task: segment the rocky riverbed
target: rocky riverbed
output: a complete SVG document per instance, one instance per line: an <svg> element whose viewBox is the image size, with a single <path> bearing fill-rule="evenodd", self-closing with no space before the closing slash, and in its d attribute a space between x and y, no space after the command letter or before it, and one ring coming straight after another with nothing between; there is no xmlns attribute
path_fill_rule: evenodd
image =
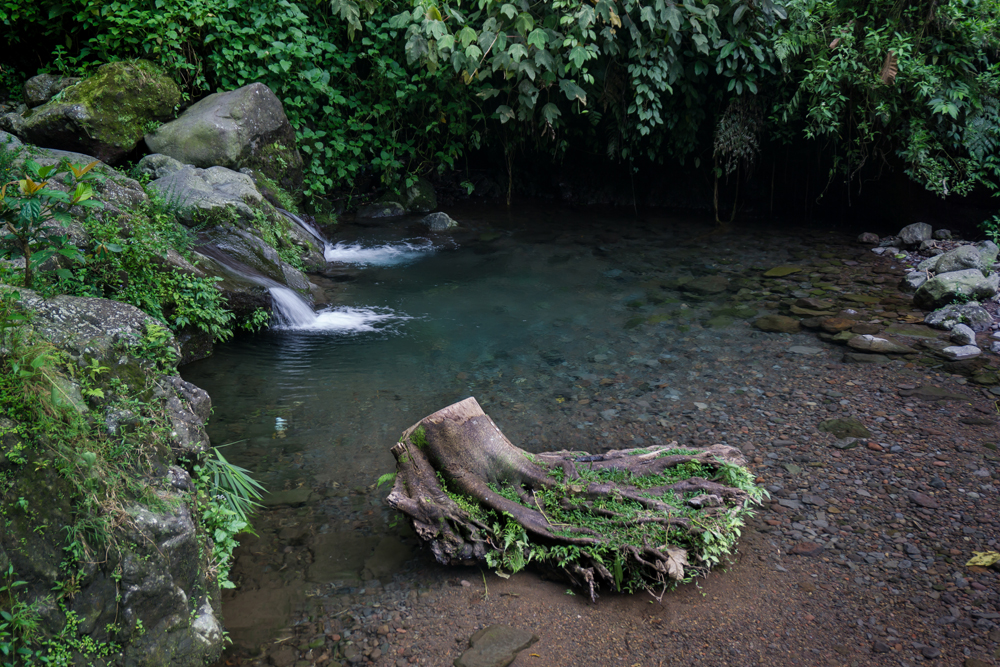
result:
<svg viewBox="0 0 1000 667"><path fill-rule="evenodd" d="M618 316L618 333L593 342L586 359L571 359L568 378L557 346L542 351L538 366L525 366L507 383L489 375L490 362L449 365L459 391L477 396L515 443L534 451L574 446L594 451L655 441L700 445L722 442L741 448L772 497L752 522L732 563L698 582L661 596L604 594L595 606L539 573L525 572L504 580L485 569L442 569L405 534L382 538L382 526L394 520L372 487L317 483L285 492L259 520L259 537L245 540L233 571L242 584L226 601L225 616L237 644L221 663L290 667L316 664L447 665L462 654L476 630L498 624L524 629L540 640L518 654L513 665L788 665L913 665L923 662L970 666L995 664L1000 637L1000 600L996 570L965 566L973 552L997 550L997 457L996 355L987 351L992 323L979 333L982 355L953 361L937 353L953 344L951 332L922 324L928 312L914 308L911 293L898 289L909 268L905 252L878 253L839 233L806 233L772 255L781 262L748 266L754 248L741 236L699 238L686 246L708 258L705 269L680 275L664 268L647 236L599 238L597 248L624 263L606 276ZM786 333L764 332L754 325L761 317L790 318ZM900 345L876 350L845 345L863 335ZM362 570L361 577L332 577L338 568ZM523 412L529 402L545 407L529 419ZM647 246L645 260L636 261L636 245ZM568 321L560 333L572 337L576 324ZM330 569L322 577L309 575L317 567Z"/></svg>

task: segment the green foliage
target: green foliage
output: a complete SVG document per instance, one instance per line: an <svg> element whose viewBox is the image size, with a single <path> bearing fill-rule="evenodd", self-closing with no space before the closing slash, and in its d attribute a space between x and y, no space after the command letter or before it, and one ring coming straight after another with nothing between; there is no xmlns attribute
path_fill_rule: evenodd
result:
<svg viewBox="0 0 1000 667"><path fill-rule="evenodd" d="M9 564L7 570L0 573L0 667L12 667L30 662L35 655L35 651L31 646L37 636L41 618L34 605L26 602L19 598L16 589L26 586L27 582L16 579L13 565Z"/></svg>
<svg viewBox="0 0 1000 667"><path fill-rule="evenodd" d="M1000 214L997 214L979 224L988 238L995 243L1000 243Z"/></svg>
<svg viewBox="0 0 1000 667"><path fill-rule="evenodd" d="M236 584L229 580L229 573L232 562L232 553L239 544L235 538L239 534L252 531L250 516L260 504L255 501L260 499L264 488L250 476L249 471L228 462L217 447L213 457L209 456L194 468L194 479L197 490L196 502L202 521L212 540L212 564L217 580L221 588L235 588Z"/></svg>
<svg viewBox="0 0 1000 667"><path fill-rule="evenodd" d="M0 222L4 228L0 232L0 258L24 258L23 285L29 289L34 286L34 276L41 264L58 255L77 262L83 259L79 249L70 242L65 230L71 222L70 206L93 208L104 206L92 198L94 194L90 183L99 176L92 170L97 161L85 166L71 165L65 160L56 165L42 166L28 159L24 164L25 178L3 184L0 188ZM46 186L60 175L67 175L66 182L72 194ZM59 268L54 271L61 278L69 278L70 270Z"/></svg>

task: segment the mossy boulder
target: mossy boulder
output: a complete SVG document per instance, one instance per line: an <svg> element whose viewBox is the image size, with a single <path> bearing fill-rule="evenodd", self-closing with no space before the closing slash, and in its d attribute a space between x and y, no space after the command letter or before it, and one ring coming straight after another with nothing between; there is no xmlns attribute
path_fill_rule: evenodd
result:
<svg viewBox="0 0 1000 667"><path fill-rule="evenodd" d="M109 164L118 164L134 149L150 127L172 116L176 105L180 102L180 91L176 84L157 67L148 61L139 61L109 63L99 68L95 75L65 89L62 94L30 112L22 127L22 138L31 143L44 147L75 151L91 155Z"/></svg>
<svg viewBox="0 0 1000 667"><path fill-rule="evenodd" d="M236 171L245 168L264 174L292 194L301 191L303 161L296 147L295 133L288 120L280 101L268 87L259 82L234 90L210 95L190 107L177 119L163 125L146 136L146 143L152 151L173 157L183 163L203 168L222 166Z"/></svg>
<svg viewBox="0 0 1000 667"><path fill-rule="evenodd" d="M425 178L421 177L406 190L405 205L408 211L412 213L428 213L436 209L438 204L436 194L433 185Z"/></svg>

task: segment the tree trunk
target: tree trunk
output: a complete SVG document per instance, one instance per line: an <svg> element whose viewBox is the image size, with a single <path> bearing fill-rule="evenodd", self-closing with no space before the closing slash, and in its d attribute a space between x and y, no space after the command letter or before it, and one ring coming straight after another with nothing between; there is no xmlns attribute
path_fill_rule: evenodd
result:
<svg viewBox="0 0 1000 667"><path fill-rule="evenodd" d="M676 443L595 455L566 451L533 455L513 445L471 397L434 413L406 430L392 450L399 470L387 503L410 517L415 530L442 564L471 564L484 559L492 567L517 571L533 560L564 573L577 585L585 587L593 600L600 584L616 590L634 590L684 581L706 571L734 548L742 516L765 493L756 487L739 450L719 444L706 449L679 449Z"/></svg>

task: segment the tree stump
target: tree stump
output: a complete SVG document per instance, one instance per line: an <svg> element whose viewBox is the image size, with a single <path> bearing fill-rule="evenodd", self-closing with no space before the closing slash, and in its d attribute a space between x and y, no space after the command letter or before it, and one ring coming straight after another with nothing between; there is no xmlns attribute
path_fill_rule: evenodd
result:
<svg viewBox="0 0 1000 667"><path fill-rule="evenodd" d="M595 599L601 585L621 592L672 586L704 573L734 549L744 517L766 492L756 486L739 450L721 444L702 449L680 448L674 443L596 455L571 451L531 454L513 445L472 397L431 414L405 431L391 450L397 461L397 475L387 503L408 516L415 530L442 564L472 564L482 560L500 573L517 571L533 561L561 572Z"/></svg>

